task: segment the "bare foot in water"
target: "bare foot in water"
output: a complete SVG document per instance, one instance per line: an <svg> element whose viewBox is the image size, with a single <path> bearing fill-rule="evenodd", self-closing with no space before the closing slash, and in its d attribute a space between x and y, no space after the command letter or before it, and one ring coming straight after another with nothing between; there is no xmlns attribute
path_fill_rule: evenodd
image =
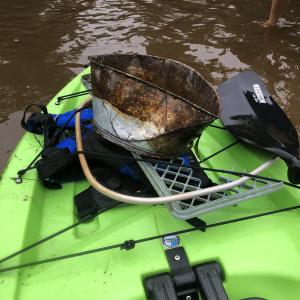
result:
<svg viewBox="0 0 300 300"><path fill-rule="evenodd" d="M268 21L270 20L267 21L263 23L262 24L263 28L267 30L271 29L275 27L277 23L273 24Z"/></svg>
<svg viewBox="0 0 300 300"><path fill-rule="evenodd" d="M274 27L277 23L287 2L287 0L272 0L272 3L269 18L264 24L263 22L263 28L268 29L270 29Z"/></svg>

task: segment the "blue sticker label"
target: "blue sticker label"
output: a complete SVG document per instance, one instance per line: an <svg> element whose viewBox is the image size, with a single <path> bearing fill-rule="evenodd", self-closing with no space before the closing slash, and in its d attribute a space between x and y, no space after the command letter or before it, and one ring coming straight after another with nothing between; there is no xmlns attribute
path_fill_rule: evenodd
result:
<svg viewBox="0 0 300 300"><path fill-rule="evenodd" d="M178 247L180 243L180 239L179 236L175 235L168 235L170 236L166 236L161 239L162 241L162 243L165 247L169 248L173 248Z"/></svg>

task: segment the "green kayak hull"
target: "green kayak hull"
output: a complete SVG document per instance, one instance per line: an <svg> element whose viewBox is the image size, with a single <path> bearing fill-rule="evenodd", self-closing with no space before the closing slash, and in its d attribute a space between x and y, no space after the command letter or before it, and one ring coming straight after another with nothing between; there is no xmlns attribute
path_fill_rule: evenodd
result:
<svg viewBox="0 0 300 300"><path fill-rule="evenodd" d="M117 244L131 239L135 240L191 228L188 223L172 216L166 206L128 205L124 204L102 214L92 220L66 232L34 248L0 264L0 299L41 299L45 300L76 299L118 299L131 300L145 299L143 280L149 276L170 271L165 253L166 249L159 238L136 244L135 248L128 251L117 248L90 254L9 271L4 270L9 267L83 251ZM224 271L224 286L230 299L241 299L249 297L258 297L275 300L300 299L300 210L294 210L210 228L203 232L198 230L180 235L180 246L184 247L191 265L214 261L219 262ZM0 187L0 259L78 221L74 213L73 196L87 188L89 184L85 181L64 184L62 189L58 190L45 189L39 180L35 170L28 171L19 185L14 181L17 171L27 166L40 150L42 145L42 137L26 132L13 153L1 176ZM224 221L300 204L300 190L285 186L278 191L254 198L234 206L219 209L201 216L207 224ZM205 162L203 166L236 171L250 171L271 158L270 154L240 143ZM232 143L235 139L227 131L209 126L202 135L199 148L194 149L199 158L203 158ZM78 106L85 97L80 97L64 101L59 105L54 105L57 96L85 90L81 83L81 75L88 73L90 69L86 69L59 92L48 105L48 110L52 113L59 113L71 110ZM287 181L285 164L280 159L262 175ZM212 179L217 180L216 174L211 173Z"/></svg>

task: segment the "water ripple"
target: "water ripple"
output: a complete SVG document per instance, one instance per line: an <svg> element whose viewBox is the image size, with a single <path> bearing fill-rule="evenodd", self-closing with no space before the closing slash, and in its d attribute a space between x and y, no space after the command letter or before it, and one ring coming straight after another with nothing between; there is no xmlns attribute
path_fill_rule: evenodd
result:
<svg viewBox="0 0 300 300"><path fill-rule="evenodd" d="M229 2L218 0L185 0L177 1L155 0L91 0L65 1L61 0L19 1L12 6L10 0L0 0L0 7L0 123L14 111L23 109L28 103L47 100L80 70L80 66L86 63L88 55L118 52L137 52L169 57L186 63L200 71L215 87L230 76L242 70L252 69L259 73L275 97L299 128L300 122L297 112L300 107L299 99L300 89L299 74L300 58L300 7L291 3L280 22L279 27L269 32L264 32L259 24L267 17L269 9L270 1L257 1L254 6L251 0L244 1L234 0Z"/></svg>

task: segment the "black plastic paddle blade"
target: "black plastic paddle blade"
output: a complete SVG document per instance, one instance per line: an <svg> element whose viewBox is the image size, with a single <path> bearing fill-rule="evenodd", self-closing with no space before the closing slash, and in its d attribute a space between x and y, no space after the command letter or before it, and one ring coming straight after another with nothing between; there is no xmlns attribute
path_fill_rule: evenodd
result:
<svg viewBox="0 0 300 300"><path fill-rule="evenodd" d="M263 82L255 72L251 71L246 71L240 73L223 83L218 87L217 91L221 99L222 108L221 113L221 119L227 129L240 140L266 150L284 159L289 168L288 173L289 180L293 183L300 183L300 174L299 147L298 136L293 124L275 101L267 90Z"/></svg>

